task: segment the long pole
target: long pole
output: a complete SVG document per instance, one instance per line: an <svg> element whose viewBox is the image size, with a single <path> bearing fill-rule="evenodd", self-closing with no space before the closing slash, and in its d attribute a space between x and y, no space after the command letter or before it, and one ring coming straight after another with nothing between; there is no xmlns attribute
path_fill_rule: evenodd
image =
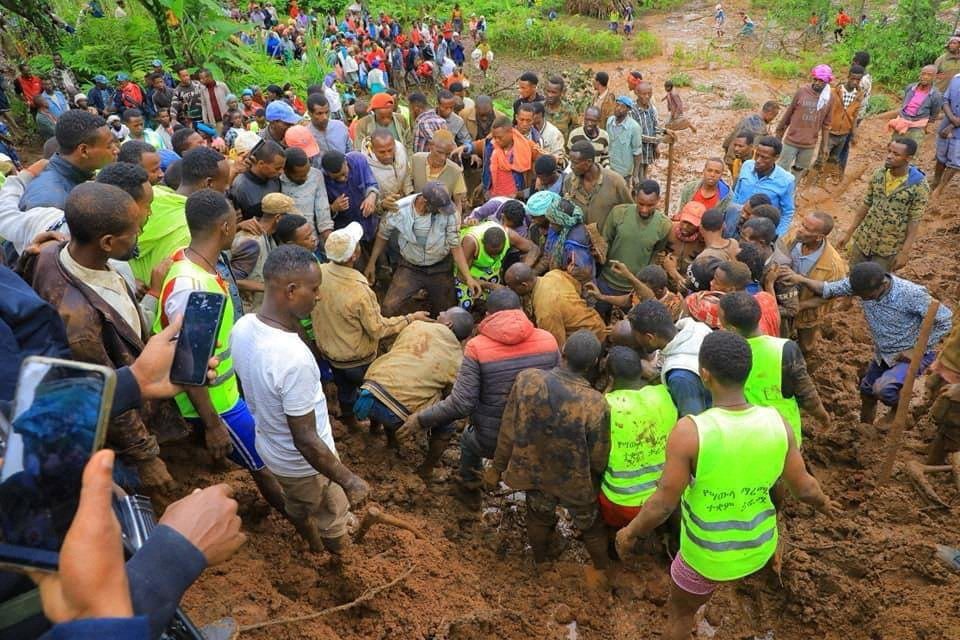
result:
<svg viewBox="0 0 960 640"><path fill-rule="evenodd" d="M940 305L938 301L934 299L930 302L920 329L918 339L912 351L909 367L899 395L898 402L887 445L887 454L882 464L878 478L877 487L883 486L890 478L897 454L901 446L914 384L936 317Z"/></svg>
<svg viewBox="0 0 960 640"><path fill-rule="evenodd" d="M665 202L664 210L669 217L670 213L671 187L673 173L674 155L673 153L674 143L672 139L668 144L667 161L667 174L666 179Z"/></svg>

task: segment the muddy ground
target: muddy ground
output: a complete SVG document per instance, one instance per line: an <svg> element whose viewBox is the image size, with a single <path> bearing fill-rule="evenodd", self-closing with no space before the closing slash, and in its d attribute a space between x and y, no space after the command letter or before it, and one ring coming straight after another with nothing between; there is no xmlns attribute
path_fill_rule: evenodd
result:
<svg viewBox="0 0 960 640"><path fill-rule="evenodd" d="M309 553L290 525L265 507L243 472L196 471L195 453L171 452L174 467L191 487L224 480L237 487L248 543L229 564L209 569L187 595L184 608L201 624L231 614L243 625L306 614L350 601L413 567L412 573L396 586L349 612L244 633L244 637L285 640L404 638L492 639L497 638L657 638L664 619L663 607L669 587L668 558L651 542L651 552L622 572L612 593L591 590L584 573L585 552L580 543L572 540L558 564L539 577L524 546L523 509L508 497L487 498L483 518L469 517L449 494L458 449L450 447L438 481L427 487L411 472L420 454L411 451L402 460L369 434L348 434L336 424L337 446L345 461L373 485L371 501L419 525L423 540L406 531L376 526L342 569L333 565L329 556ZM933 543L960 546L956 510L960 497L946 476L933 481L951 509L939 507L920 497L899 465L890 484L878 490L874 483L888 433L884 428L858 424L857 379L872 353L866 327L857 305L830 315L824 326L825 338L808 362L836 426L832 433L817 433L805 440L807 462L826 490L846 509L842 517L830 520L791 500L782 515L786 544L782 580L765 572L719 591L700 626L700 638L931 640L960 638L960 578L933 560ZM755 104L792 92L793 84L758 79L749 71L749 53L685 69L698 85L713 84L714 92L679 90L701 134L683 133L676 147L675 191L698 172L704 158L718 153L721 137L746 113L725 108L735 90L745 92ZM946 192L944 215L928 215L904 275L927 285L938 298L954 308L960 286L957 276L959 183ZM870 173L884 161L884 121L867 120L848 167L848 185L807 188L799 200L799 211L825 210L845 226L863 195ZM658 102L663 79L673 72L671 53L676 44L710 37L710 19L692 20L689 7L685 13L648 16L642 21L665 41L664 57L594 66L611 72L617 92L625 92L624 72L636 67L654 79ZM932 431L918 391L901 461L920 458ZM499 71L506 78L523 64L498 51ZM919 156L920 167L932 173L932 139L926 141ZM557 69L552 61L534 66L540 72ZM654 176L663 179L666 165L662 159Z"/></svg>

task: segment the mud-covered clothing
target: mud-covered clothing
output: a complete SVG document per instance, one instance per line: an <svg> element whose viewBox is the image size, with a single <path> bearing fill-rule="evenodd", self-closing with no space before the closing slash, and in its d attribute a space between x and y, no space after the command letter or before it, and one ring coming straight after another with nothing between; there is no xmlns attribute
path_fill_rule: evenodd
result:
<svg viewBox="0 0 960 640"><path fill-rule="evenodd" d="M602 342L607 334L607 326L597 311L588 305L581 295L582 285L565 270L555 269L536 279L531 296L534 320L538 327L551 333L561 349L568 336L581 329L588 329Z"/></svg>
<svg viewBox="0 0 960 640"><path fill-rule="evenodd" d="M801 266L801 244L795 237L796 233L793 229L788 235L778 241L778 251L776 255L789 257L788 261L777 260L778 264L788 266L794 271L812 279L822 281L832 281L842 279L848 272L847 262L828 240L824 240L812 266L806 269ZM825 314L833 304L828 303L815 308L799 309L794 320L794 326L798 329L806 329L818 326ZM806 287L801 287L798 296L798 306L815 297L815 293Z"/></svg>
<svg viewBox="0 0 960 640"><path fill-rule="evenodd" d="M826 135L831 123L831 116L833 96L829 101L818 108L820 101L820 92L816 91L808 84L797 90L790 104L785 111L776 129L776 135L783 138L783 143L801 149L808 149L816 147L821 134Z"/></svg>
<svg viewBox="0 0 960 640"><path fill-rule="evenodd" d="M570 200L582 209L584 217L584 224L596 223L598 229L603 229L607 217L613 207L622 204L632 204L633 200L624 178L612 170L603 167L597 180L589 191L583 188L582 179L572 172L565 177L562 189L564 198Z"/></svg>
<svg viewBox="0 0 960 640"><path fill-rule="evenodd" d="M540 491L569 504L596 505L597 480L606 468L610 450L609 429L609 408L603 395L592 388L586 379L559 366L549 371L529 370L519 374L505 406L493 466L503 474L505 483L514 489Z"/></svg>
<svg viewBox="0 0 960 640"><path fill-rule="evenodd" d="M466 343L463 359L450 395L440 402L419 413L419 421L424 428L431 429L470 416L471 425L476 431L476 438L484 457L492 457L496 448L501 419L508 396L519 373L526 369L549 369L559 364L559 353L556 341L549 332L536 328L519 308L490 314L479 324L479 334Z"/></svg>

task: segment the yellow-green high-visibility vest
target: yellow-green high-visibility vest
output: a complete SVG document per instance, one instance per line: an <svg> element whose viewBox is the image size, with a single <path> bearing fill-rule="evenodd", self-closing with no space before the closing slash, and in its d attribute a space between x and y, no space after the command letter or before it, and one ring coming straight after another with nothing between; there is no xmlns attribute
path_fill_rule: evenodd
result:
<svg viewBox="0 0 960 640"><path fill-rule="evenodd" d="M681 497L682 518L680 554L685 562L703 576L716 581L730 581L746 576L762 568L775 553L778 537L776 511L768 493L782 473L789 442L781 416L773 408L753 406L741 411L713 408L691 418L696 424L699 441L696 475Z"/></svg>
<svg viewBox="0 0 960 640"><path fill-rule="evenodd" d="M787 339L765 335L761 335L746 339L752 351L752 367L744 387L744 397L752 404L776 409L792 428L798 449L801 445L802 435L799 407L795 398L785 398L782 394L782 362L784 345L789 341Z"/></svg>
<svg viewBox="0 0 960 640"><path fill-rule="evenodd" d="M487 221L474 226L464 227L460 230L460 239L468 235L474 239L478 247L477 254L470 266L470 274L476 279L489 281L493 280L498 282L503 260L510 248L509 236L504 228L499 224L493 221ZM487 253L483 243L483 236L490 228L499 228L503 230L506 237L502 250L498 255L491 255ZM455 266L453 272L458 273Z"/></svg>
<svg viewBox="0 0 960 640"><path fill-rule="evenodd" d="M236 375L234 371L230 345L230 334L234 324L234 306L226 284L219 276L210 273L185 257L183 251L178 251L165 279L154 324L154 332L159 332L170 322L163 311L165 303L173 289L173 283L177 278L184 277L192 279L196 290L222 294L226 296L226 305L217 337L217 346L214 354L219 360L216 378L207 386L214 409L221 415L233 408L240 398ZM184 391L174 397L182 416L188 418L198 418L199 414Z"/></svg>
<svg viewBox="0 0 960 640"><path fill-rule="evenodd" d="M601 489L608 500L614 504L631 507L640 507L655 491L665 463L665 451L667 438L678 420L678 411L665 385L649 385L639 389L616 390L605 395L610 408L610 435L611 447L607 467L604 473Z"/></svg>

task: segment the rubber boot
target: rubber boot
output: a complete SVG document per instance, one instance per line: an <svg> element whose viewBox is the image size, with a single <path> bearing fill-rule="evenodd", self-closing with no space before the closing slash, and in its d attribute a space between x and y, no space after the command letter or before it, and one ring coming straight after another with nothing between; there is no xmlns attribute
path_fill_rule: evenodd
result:
<svg viewBox="0 0 960 640"><path fill-rule="evenodd" d="M541 564L549 560L549 537L555 525L555 521L543 518L534 512L528 509L527 514L527 529L528 541L532 549L535 564Z"/></svg>
<svg viewBox="0 0 960 640"><path fill-rule="evenodd" d="M607 569L610 565L610 557L608 553L608 538L605 524L599 516L592 526L587 530L582 532L582 538L593 564L595 568L602 571Z"/></svg>
<svg viewBox="0 0 960 640"><path fill-rule="evenodd" d="M350 545L350 539L348 535L345 534L335 538L321 538L323 546L327 551L340 557Z"/></svg>
<svg viewBox="0 0 960 640"><path fill-rule="evenodd" d="M416 472L419 477L427 484L432 478L433 471L441 459L451 439L451 433L438 436L431 436L429 440L427 453L422 463L417 467Z"/></svg>

